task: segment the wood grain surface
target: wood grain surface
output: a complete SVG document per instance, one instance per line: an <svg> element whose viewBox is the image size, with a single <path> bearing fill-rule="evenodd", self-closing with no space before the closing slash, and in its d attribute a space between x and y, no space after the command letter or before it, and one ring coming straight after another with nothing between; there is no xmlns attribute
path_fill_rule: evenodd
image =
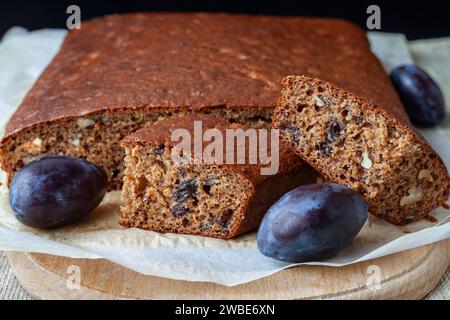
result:
<svg viewBox="0 0 450 320"><path fill-rule="evenodd" d="M26 289L36 297L43 299L421 299L435 286L446 270L450 262L450 239L436 243L368 261L343 267L302 266L285 270L268 277L242 285L231 287L210 283L181 281L143 275L106 260L73 259L42 254L10 252L8 256L13 271ZM372 280L376 280L379 271L379 284L368 285ZM76 287L77 269L79 273L80 287Z"/></svg>

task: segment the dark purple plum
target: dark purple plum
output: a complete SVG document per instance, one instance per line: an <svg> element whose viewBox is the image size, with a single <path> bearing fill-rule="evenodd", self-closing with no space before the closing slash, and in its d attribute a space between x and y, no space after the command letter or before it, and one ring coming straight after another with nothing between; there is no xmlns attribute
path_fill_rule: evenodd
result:
<svg viewBox="0 0 450 320"><path fill-rule="evenodd" d="M97 207L105 195L108 181L105 171L101 168L83 159L57 155L51 155L38 158L25 166L15 174L10 186L9 199L10 205L16 218L25 225L37 228L49 228L58 227L78 221Z"/></svg>
<svg viewBox="0 0 450 320"><path fill-rule="evenodd" d="M337 184L325 183L301 186L285 194L270 208L264 217L257 234L257 244L260 252L264 255L278 260L297 263L327 259L334 256L351 242L361 229L368 217L368 205L361 195L347 187Z"/></svg>
<svg viewBox="0 0 450 320"><path fill-rule="evenodd" d="M390 77L393 84L396 89L408 115L412 123L418 126L427 127L432 127L442 121L445 115L445 104L442 92L436 83L425 71L414 65L405 65L396 68L391 73Z"/></svg>

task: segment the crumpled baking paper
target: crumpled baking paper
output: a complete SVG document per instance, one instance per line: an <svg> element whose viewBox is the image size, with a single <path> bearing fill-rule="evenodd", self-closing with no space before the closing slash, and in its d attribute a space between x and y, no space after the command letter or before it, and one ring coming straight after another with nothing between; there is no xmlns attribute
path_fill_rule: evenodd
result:
<svg viewBox="0 0 450 320"><path fill-rule="evenodd" d="M8 203L8 190L3 182L0 191L0 249L45 253L76 258L104 258L144 274L182 280L212 282L228 286L233 286L262 278L294 265L278 261L262 256L256 248L255 232L231 240L222 240L193 236L158 233L136 229L126 229L118 226L120 195L118 191L108 193L100 206L84 220L78 224L54 230L43 231L24 226L14 218ZM57 51L65 35L65 30L43 30L31 32L15 27L4 36L0 45L0 127L2 131L5 124L33 83ZM437 209L431 213L437 219L435 223L425 220L403 227L397 227L371 216L366 224L351 245L334 258L325 261L308 263L314 265L340 266L379 257L441 240L450 237L449 210ZM377 33L369 35L374 49L388 69L402 63L412 62L406 40L403 36ZM419 57L418 61L432 71L444 91L450 92L450 71L446 66L450 53L450 40L444 40L442 55L446 58L433 65L435 51L431 49L436 43L413 43L414 57ZM445 127L429 131L424 134L445 160L446 164L450 166L450 144Z"/></svg>

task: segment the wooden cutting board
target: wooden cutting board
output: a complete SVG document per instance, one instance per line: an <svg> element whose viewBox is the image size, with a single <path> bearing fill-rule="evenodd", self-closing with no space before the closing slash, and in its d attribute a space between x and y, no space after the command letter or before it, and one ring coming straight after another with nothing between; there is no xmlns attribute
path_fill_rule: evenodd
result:
<svg viewBox="0 0 450 320"><path fill-rule="evenodd" d="M450 264L450 239L369 261L338 268L315 266L304 266L292 268L253 282L233 287L227 287L211 283L180 281L143 275L105 260L72 259L42 254L12 252L8 254L12 270L26 289L34 296L43 299L420 299L433 289ZM378 273L379 287L372 280L376 280ZM78 287L75 279L80 279Z"/></svg>

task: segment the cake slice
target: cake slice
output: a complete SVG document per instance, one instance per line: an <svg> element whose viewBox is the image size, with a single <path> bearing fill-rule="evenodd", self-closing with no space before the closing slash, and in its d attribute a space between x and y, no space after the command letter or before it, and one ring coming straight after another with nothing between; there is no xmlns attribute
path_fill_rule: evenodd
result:
<svg viewBox="0 0 450 320"><path fill-rule="evenodd" d="M289 76L283 80L284 89L273 119L273 127L280 129L281 136L292 144L299 155L327 179L350 187L360 192L369 203L369 210L375 215L392 223L400 225L415 221L426 216L431 210L442 205L446 206L449 194L449 182L448 171L441 159L409 122L406 114L387 78L377 77L378 81L366 86L361 85L362 78L344 74L341 78L346 89L329 82L303 76Z"/></svg>
<svg viewBox="0 0 450 320"><path fill-rule="evenodd" d="M198 235L221 238L230 238L257 228L263 216L271 205L284 193L300 185L313 182L317 174L289 148L281 144L279 150L279 167L277 173L270 175L261 174L262 163L248 164L226 164L206 163L203 158L194 158L193 154L183 153L182 161L173 158L172 153L176 145L171 138L173 130L184 128L193 136L194 128L194 121L201 121L203 130L214 128L226 136L226 129L241 129L245 131L247 127L230 124L222 119L206 115L190 116L167 119L141 129L125 138L122 142L126 154L120 225L162 232L168 232ZM234 149L235 155L240 147L248 153L249 141L244 145L236 143ZM192 150L199 144L192 141ZM274 148L269 148L269 153L278 151ZM181 150L175 149L175 154L180 155ZM199 143L205 149L207 144Z"/></svg>

